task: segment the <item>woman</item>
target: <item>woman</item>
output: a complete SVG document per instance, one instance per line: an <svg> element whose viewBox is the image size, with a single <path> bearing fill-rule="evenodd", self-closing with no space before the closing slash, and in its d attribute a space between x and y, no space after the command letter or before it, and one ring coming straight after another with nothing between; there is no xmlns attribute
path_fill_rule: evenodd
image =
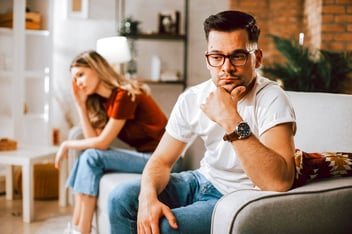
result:
<svg viewBox="0 0 352 234"><path fill-rule="evenodd" d="M72 75L72 90L82 129L85 139L64 141L60 146L56 156L55 165L58 169L62 159L66 157L69 149L85 150L78 158L68 179L67 185L73 188L75 195L75 203L72 224L67 228L66 233L91 233L91 225L97 199L100 179L105 172L124 172L141 173L147 161L156 147L164 131L167 119L161 110L149 94L149 89L146 85L127 79L116 72L101 55L94 51L87 51L78 55L73 61L70 67L70 71ZM123 141L136 150L130 150L114 149L108 148L116 137ZM174 170L179 170L181 166L179 161Z"/></svg>

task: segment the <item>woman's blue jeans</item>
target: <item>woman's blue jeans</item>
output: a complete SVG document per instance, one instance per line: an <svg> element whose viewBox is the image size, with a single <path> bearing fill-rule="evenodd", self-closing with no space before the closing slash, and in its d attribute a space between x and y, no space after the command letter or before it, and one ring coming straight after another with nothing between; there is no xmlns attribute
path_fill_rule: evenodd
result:
<svg viewBox="0 0 352 234"><path fill-rule="evenodd" d="M99 182L104 173L115 172L142 173L144 167L152 153L143 153L131 150L113 148L107 150L89 149L82 152L76 161L67 182L67 186L72 187L75 192L78 193L94 196L98 196L99 190ZM174 166L172 170L180 171L182 166L182 157Z"/></svg>
<svg viewBox="0 0 352 234"><path fill-rule="evenodd" d="M166 218L161 218L159 225L161 234L183 233L184 234L205 234L210 233L212 212L217 201L223 195L202 175L196 171L186 171L179 173L172 173L168 185L159 196L159 200L171 208L176 218L179 229L175 230L170 227ZM137 228L136 224L138 208L138 199L140 188L140 180L119 185L110 193L108 201L108 207L110 226L111 234L133 234L137 233Z"/></svg>

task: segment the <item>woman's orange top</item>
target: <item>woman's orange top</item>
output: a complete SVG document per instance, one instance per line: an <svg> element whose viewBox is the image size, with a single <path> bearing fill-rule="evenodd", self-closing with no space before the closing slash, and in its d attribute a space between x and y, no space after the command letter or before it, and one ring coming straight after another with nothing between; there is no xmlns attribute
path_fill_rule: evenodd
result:
<svg viewBox="0 0 352 234"><path fill-rule="evenodd" d="M119 89L114 90L112 94L105 104L108 117L116 119L126 119L126 122L117 137L140 152L153 152L158 144L164 132L167 121L167 118L158 105L151 96L143 93L136 95L134 100L132 101L131 95L125 90L117 88Z"/></svg>

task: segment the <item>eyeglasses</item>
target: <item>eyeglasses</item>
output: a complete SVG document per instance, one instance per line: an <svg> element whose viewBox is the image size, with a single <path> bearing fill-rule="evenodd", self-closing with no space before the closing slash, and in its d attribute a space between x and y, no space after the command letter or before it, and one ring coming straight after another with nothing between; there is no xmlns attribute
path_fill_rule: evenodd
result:
<svg viewBox="0 0 352 234"><path fill-rule="evenodd" d="M214 53L206 53L205 55L207 59L208 64L213 67L218 67L222 66L225 62L225 58L229 58L230 62L233 66L242 66L246 64L248 57L248 55L256 51L255 49L254 49L249 51L243 50L238 50L233 53L229 55L220 54Z"/></svg>

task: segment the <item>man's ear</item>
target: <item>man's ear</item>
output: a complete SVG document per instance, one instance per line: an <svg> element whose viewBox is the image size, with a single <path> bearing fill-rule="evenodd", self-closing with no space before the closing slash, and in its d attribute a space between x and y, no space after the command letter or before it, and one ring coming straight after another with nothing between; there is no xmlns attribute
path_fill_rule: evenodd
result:
<svg viewBox="0 0 352 234"><path fill-rule="evenodd" d="M208 63L207 60L206 56L205 55L207 52L208 51L205 51L204 56L204 60L208 70L210 71L211 67Z"/></svg>
<svg viewBox="0 0 352 234"><path fill-rule="evenodd" d="M263 52L261 49L257 49L256 53L255 51L256 59L255 68L259 68L262 64Z"/></svg>

